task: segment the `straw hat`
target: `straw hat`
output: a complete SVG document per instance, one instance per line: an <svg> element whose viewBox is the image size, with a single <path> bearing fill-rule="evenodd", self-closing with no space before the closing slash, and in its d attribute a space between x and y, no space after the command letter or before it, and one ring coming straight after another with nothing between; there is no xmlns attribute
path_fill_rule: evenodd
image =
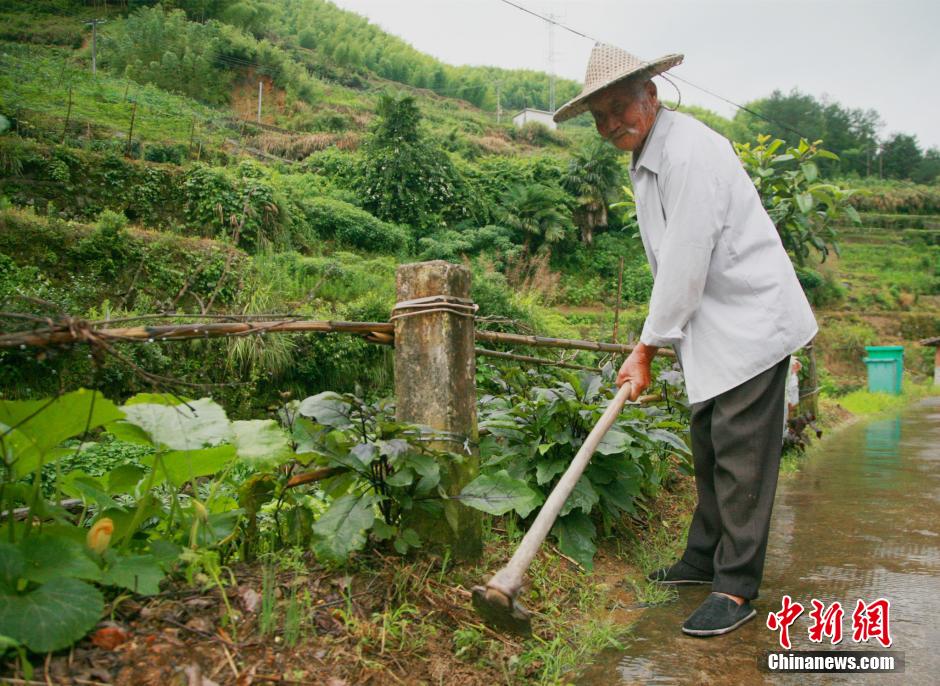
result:
<svg viewBox="0 0 940 686"><path fill-rule="evenodd" d="M647 78L657 75L681 63L684 56L680 54L670 54L653 61L646 61L620 48L607 44L597 43L592 50L582 92L555 112L553 118L555 122L561 122L580 114L588 109L586 101L592 95L609 86L633 76L643 75Z"/></svg>

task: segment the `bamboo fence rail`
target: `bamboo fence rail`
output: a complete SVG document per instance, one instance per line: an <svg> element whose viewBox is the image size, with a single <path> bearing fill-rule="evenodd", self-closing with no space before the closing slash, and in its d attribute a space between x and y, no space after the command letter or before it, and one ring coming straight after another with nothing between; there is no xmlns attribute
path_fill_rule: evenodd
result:
<svg viewBox="0 0 940 686"><path fill-rule="evenodd" d="M114 328L104 327L80 319L68 319L59 323L53 322L50 326L0 335L0 348L42 347L89 341L94 338L115 342L146 342L258 335L269 333L342 332L362 335L372 342L388 344L393 343L394 325L388 322L356 322L325 320L299 320L247 321L171 324ZM631 345L477 330L474 335L477 341L536 347L628 354L635 348ZM497 357L506 357L495 353L501 352L480 349L481 354ZM674 356L673 350L661 349L658 354Z"/></svg>

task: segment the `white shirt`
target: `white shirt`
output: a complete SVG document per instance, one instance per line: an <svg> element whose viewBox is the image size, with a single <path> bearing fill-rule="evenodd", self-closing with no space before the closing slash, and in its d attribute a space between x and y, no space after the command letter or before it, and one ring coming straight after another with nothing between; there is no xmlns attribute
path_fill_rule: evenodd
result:
<svg viewBox="0 0 940 686"><path fill-rule="evenodd" d="M661 108L643 148L630 169L641 237L654 279L648 315L639 340L656 347L673 346L682 366L690 403L705 401L740 384L771 367L810 341L818 330L815 318L773 223L763 207L760 196L728 140L690 116Z"/></svg>

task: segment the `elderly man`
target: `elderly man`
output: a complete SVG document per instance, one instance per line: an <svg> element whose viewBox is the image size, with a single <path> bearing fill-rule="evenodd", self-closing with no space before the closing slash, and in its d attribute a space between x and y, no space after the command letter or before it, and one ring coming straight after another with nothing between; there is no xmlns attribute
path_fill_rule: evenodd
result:
<svg viewBox="0 0 940 686"><path fill-rule="evenodd" d="M669 55L649 63L613 46L597 44L592 52L582 93L555 113L556 122L590 110L599 134L621 149L632 151L631 175L642 242L654 277L649 311L637 346L622 365L616 383L632 382L634 399L650 384L650 364L658 348L672 345L683 370L691 409L690 430L698 500L684 553L675 564L652 573L649 580L667 584L710 583L713 591L681 627L686 634L709 637L730 632L756 615L749 602L758 596L780 460L785 390L790 354L811 340L817 331L815 319L777 232L729 141L692 117L661 107L652 77L682 62L682 55Z"/></svg>

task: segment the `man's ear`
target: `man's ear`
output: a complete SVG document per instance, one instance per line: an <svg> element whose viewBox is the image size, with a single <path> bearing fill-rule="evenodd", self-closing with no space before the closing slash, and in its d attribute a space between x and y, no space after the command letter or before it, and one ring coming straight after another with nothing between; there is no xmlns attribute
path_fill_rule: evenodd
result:
<svg viewBox="0 0 940 686"><path fill-rule="evenodd" d="M658 94L657 87L654 81L651 79L646 82L645 87L646 91L651 99L656 99Z"/></svg>

